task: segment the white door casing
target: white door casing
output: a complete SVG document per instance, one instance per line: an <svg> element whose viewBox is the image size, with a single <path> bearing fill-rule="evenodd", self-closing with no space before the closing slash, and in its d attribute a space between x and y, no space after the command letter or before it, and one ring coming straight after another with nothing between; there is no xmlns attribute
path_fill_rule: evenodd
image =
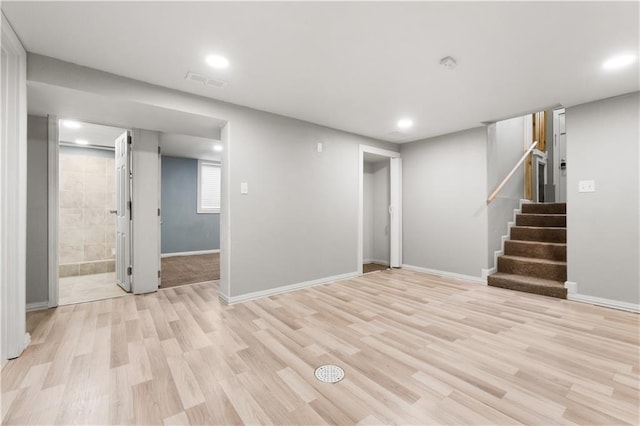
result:
<svg viewBox="0 0 640 426"><path fill-rule="evenodd" d="M115 140L115 166L116 188L116 274L117 284L121 286L126 292L131 292L131 181L131 132L127 131Z"/></svg>
<svg viewBox="0 0 640 426"><path fill-rule="evenodd" d="M27 147L26 52L3 14L1 20L0 117L0 315L0 361L3 366L6 360L19 356L31 339L26 331L26 223Z"/></svg>
<svg viewBox="0 0 640 426"><path fill-rule="evenodd" d="M390 266L395 268L402 266L402 205L401 201L402 179L402 158L390 158L390 205L389 209L390 215Z"/></svg>

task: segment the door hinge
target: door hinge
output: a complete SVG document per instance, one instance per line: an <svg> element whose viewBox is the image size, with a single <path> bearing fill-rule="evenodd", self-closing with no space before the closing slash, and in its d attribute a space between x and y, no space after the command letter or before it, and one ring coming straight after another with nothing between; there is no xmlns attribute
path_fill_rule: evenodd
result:
<svg viewBox="0 0 640 426"><path fill-rule="evenodd" d="M127 142L130 146L132 143L132 138L129 134L129 136L127 136Z"/></svg>
<svg viewBox="0 0 640 426"><path fill-rule="evenodd" d="M161 210L159 207L157 210L157 216L161 216Z"/></svg>
<svg viewBox="0 0 640 426"><path fill-rule="evenodd" d="M132 219L132 202L130 201L128 201L128 206L130 218L131 221Z"/></svg>
<svg viewBox="0 0 640 426"><path fill-rule="evenodd" d="M161 272L159 269L157 272L157 277L160 278L161 278Z"/></svg>
<svg viewBox="0 0 640 426"><path fill-rule="evenodd" d="M130 276L132 275L132 266L129 266L127 269L127 275Z"/></svg>
<svg viewBox="0 0 640 426"><path fill-rule="evenodd" d="M162 147L158 146L158 154L161 154L161 148Z"/></svg>

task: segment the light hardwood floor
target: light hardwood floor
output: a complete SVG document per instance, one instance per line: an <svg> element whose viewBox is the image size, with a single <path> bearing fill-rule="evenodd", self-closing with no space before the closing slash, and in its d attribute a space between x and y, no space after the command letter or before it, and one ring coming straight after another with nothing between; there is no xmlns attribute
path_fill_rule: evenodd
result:
<svg viewBox="0 0 640 426"><path fill-rule="evenodd" d="M172 288L143 296L128 296L32 313L27 318L33 341L21 358L9 362L2 371L2 416L6 424L284 424L299 425L322 424L639 424L639 317L635 314L400 270L393 270L227 307L218 302L216 282ZM347 377L337 384L324 384L314 379L314 367L331 362L344 367Z"/></svg>

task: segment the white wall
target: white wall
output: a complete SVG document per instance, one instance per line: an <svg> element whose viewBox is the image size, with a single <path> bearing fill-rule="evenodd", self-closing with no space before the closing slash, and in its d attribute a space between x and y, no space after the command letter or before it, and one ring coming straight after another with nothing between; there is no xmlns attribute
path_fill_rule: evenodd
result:
<svg viewBox="0 0 640 426"><path fill-rule="evenodd" d="M402 145L401 152L403 159L403 263L407 265L475 277L481 277L482 271L487 265L487 210L486 205L487 189L487 130L482 127Z"/></svg>
<svg viewBox="0 0 640 426"><path fill-rule="evenodd" d="M639 151L640 133L639 129L640 95L636 92L628 95L593 102L566 109L567 151L567 232L568 281L577 283L578 296L586 296L635 305L637 310L640 300L640 264ZM595 193L578 193L578 182L582 180L595 180Z"/></svg>
<svg viewBox="0 0 640 426"><path fill-rule="evenodd" d="M28 75L32 81L96 94L100 96L158 107L228 121L223 137L225 148L223 159L223 196L229 206L221 212L221 243L223 270L221 274L221 294L227 300L238 300L238 296L271 291L275 288L358 272L358 195L359 145L363 144L398 151L398 146L301 121L184 93L125 78L37 55L30 55ZM249 194L239 194L242 181L248 183ZM316 151L316 144L323 141L325 149L321 154Z"/></svg>
<svg viewBox="0 0 640 426"><path fill-rule="evenodd" d="M133 176L132 199L133 226L132 243L132 261L133 268L131 292L138 294L156 291L158 287L158 272L160 268L159 253L158 210L160 206L159 199L159 158L158 154L159 138L159 133L153 131L134 129L132 136L132 172Z"/></svg>
<svg viewBox="0 0 640 426"><path fill-rule="evenodd" d="M487 147L487 193L491 194L508 174L524 153L524 139L525 117L516 117L508 120L504 120L488 126ZM507 223L513 220L513 210L519 207L520 200L524 197L524 164L518 170L504 187L487 209L488 245L488 265L494 268L494 252L501 249L501 237L507 234Z"/></svg>

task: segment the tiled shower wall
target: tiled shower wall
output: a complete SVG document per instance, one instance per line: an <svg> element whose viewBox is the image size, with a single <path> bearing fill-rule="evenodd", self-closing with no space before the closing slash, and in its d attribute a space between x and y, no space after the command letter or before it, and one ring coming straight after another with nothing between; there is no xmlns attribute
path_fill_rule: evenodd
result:
<svg viewBox="0 0 640 426"><path fill-rule="evenodd" d="M68 147L61 147L60 151L59 246L59 276L83 275L115 271L115 215L109 212L115 208L115 192L114 155L113 151Z"/></svg>

